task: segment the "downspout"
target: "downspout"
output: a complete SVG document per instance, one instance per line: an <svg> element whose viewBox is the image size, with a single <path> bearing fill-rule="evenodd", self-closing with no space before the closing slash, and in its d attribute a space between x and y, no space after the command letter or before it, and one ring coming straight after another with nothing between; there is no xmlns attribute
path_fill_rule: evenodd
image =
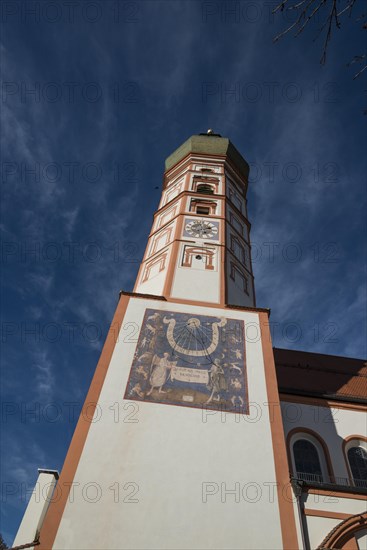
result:
<svg viewBox="0 0 367 550"><path fill-rule="evenodd" d="M30 548L34 548L34 546L36 546L40 545L39 537L37 534L37 536L33 542L24 544L17 546L9 548L8 550L24 550Z"/></svg>
<svg viewBox="0 0 367 550"><path fill-rule="evenodd" d="M302 541L303 550L311 550L308 538L306 525L305 524L305 517L301 500L302 496L302 492L303 482L297 479L292 477L291 479L291 483L297 502L297 507L299 519Z"/></svg>

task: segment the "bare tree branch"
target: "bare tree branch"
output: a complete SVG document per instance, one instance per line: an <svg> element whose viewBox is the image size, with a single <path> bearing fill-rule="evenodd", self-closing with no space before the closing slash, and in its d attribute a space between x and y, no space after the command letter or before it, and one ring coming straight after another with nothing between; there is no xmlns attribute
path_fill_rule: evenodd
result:
<svg viewBox="0 0 367 550"><path fill-rule="evenodd" d="M353 80L354 80L360 76L367 68L366 57L367 57L366 54L361 55L355 56L354 57L351 62L348 63L347 66L350 66L355 63L364 63L364 66L354 75Z"/></svg>
<svg viewBox="0 0 367 550"><path fill-rule="evenodd" d="M342 15L345 12L349 10L350 10L349 17L351 17L353 7L356 1L357 0L350 0L350 2L342 11L338 13L338 16Z"/></svg>
<svg viewBox="0 0 367 550"><path fill-rule="evenodd" d="M341 25L341 16L348 14L350 19L352 12L357 0L344 0L346 5L341 9L339 9L341 0L281 0L279 4L273 9L273 14L282 11L298 11L297 19L283 31L274 37L273 41L276 42L285 35L295 29L295 37L302 33L305 28L315 17L321 10L324 7L330 6L326 16L316 37L315 40L325 31L325 36L320 63L325 64L329 44L331 40L333 29L335 24L335 28L340 29ZM360 17L356 20L365 19L365 14ZM367 28L367 22L365 22L361 28ZM361 70L358 75L362 72Z"/></svg>
<svg viewBox="0 0 367 550"><path fill-rule="evenodd" d="M333 21L335 20L335 24L337 28L340 28L340 24L337 15L337 11L336 6L337 0L332 0L332 7L326 22L328 27L328 28L324 44L322 56L320 62L322 65L325 64L326 60L327 50L328 45L331 38L332 28Z"/></svg>
<svg viewBox="0 0 367 550"><path fill-rule="evenodd" d="M284 31L278 35L273 39L273 42L277 42L280 38L286 34L296 26L300 24L300 23L305 17L308 7L316 1L314 0L309 0L308 4L307 4L306 8L304 8L299 16L295 22ZM323 3L327 1L328 0L321 0L321 3ZM302 0L302 4L303 4L307 1L306 0ZM287 9L291 9L293 8L289 8ZM287 1L289 0L284 0Z"/></svg>
<svg viewBox="0 0 367 550"><path fill-rule="evenodd" d="M321 2L313 11L308 17L306 21L300 29L296 34L295 36L298 36L303 30L307 24L316 14L319 10L323 4L323 2ZM325 1L327 0L323 0Z"/></svg>

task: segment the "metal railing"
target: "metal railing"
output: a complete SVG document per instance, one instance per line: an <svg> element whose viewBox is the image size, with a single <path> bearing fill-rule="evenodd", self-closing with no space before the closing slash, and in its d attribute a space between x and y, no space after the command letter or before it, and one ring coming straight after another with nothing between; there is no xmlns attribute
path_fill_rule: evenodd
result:
<svg viewBox="0 0 367 550"><path fill-rule="evenodd" d="M310 485L333 485L341 487L347 487L353 489L367 489L367 479L352 479L344 477L333 477L325 476L321 474L317 474L301 472L296 472L296 479L302 481Z"/></svg>
<svg viewBox="0 0 367 550"><path fill-rule="evenodd" d="M311 483L322 483L327 482L321 474L316 474L301 472L297 472L296 475L297 479Z"/></svg>

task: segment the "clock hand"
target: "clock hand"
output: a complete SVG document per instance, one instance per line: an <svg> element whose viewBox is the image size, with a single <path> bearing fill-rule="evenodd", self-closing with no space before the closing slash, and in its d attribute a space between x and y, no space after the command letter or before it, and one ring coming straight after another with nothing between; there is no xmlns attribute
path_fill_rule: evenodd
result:
<svg viewBox="0 0 367 550"><path fill-rule="evenodd" d="M198 230L200 238L202 238L203 234L203 228L204 230L202 222L199 222L198 226Z"/></svg>

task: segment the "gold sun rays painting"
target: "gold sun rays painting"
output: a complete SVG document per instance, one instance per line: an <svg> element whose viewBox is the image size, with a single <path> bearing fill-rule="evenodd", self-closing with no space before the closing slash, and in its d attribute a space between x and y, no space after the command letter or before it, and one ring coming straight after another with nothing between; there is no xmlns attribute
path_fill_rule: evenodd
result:
<svg viewBox="0 0 367 550"><path fill-rule="evenodd" d="M126 399L199 408L211 408L217 410L247 414L248 406L244 328L244 321L227 318L147 309L145 313L136 348L125 395Z"/></svg>

